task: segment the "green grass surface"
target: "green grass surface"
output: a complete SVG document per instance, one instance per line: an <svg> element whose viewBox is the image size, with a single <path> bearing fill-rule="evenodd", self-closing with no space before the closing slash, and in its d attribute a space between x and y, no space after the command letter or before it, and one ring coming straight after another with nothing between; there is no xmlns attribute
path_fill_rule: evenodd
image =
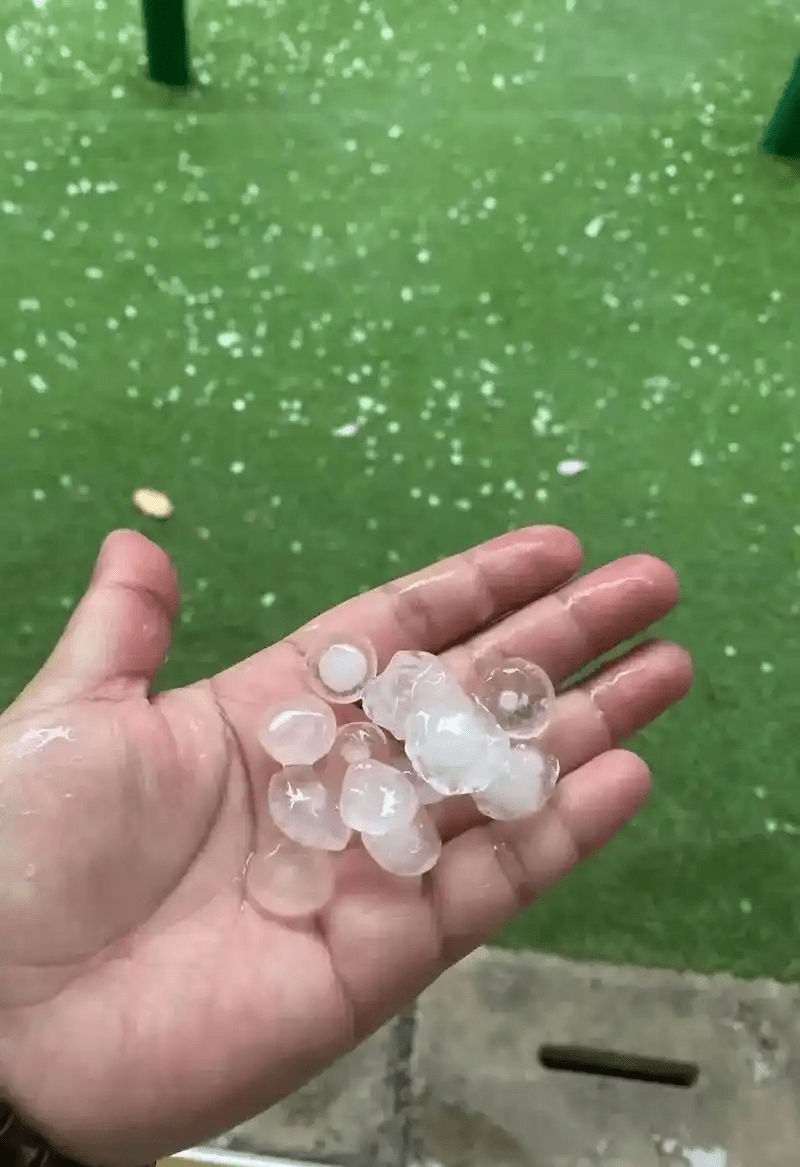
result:
<svg viewBox="0 0 800 1167"><path fill-rule="evenodd" d="M636 825L508 933L506 941L587 957L798 977L800 936L794 908L800 865L797 723L800 578L798 343L800 197L754 165L754 146L784 87L800 40L793 4L758 0L612 4L603 0L398 1L383 12L367 1L194 3L195 62L212 83L201 96L171 104L141 81L141 32L135 3L0 0L6 38L0 45L0 257L0 498L2 502L0 702L8 700L44 659L86 582L99 541L115 525L137 525L168 548L182 572L185 606L163 683L181 683L229 664L345 596L515 525L554 521L578 531L591 565L637 549L666 556L682 574L685 602L664 631L692 647L700 676L692 699L637 743L655 770L656 797ZM131 490L147 483L169 492L177 508L171 523L155 528L131 510ZM555 472L567 456L588 463L574 479ZM358 420L354 437L333 431Z"/></svg>

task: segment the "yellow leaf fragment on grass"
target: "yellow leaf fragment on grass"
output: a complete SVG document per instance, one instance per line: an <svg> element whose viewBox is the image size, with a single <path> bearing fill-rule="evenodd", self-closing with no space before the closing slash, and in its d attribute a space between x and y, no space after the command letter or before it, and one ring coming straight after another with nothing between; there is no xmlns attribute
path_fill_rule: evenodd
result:
<svg viewBox="0 0 800 1167"><path fill-rule="evenodd" d="M167 495L159 491L149 488L139 488L133 492L133 503L141 512L150 517L161 519L168 519L173 514L173 504Z"/></svg>

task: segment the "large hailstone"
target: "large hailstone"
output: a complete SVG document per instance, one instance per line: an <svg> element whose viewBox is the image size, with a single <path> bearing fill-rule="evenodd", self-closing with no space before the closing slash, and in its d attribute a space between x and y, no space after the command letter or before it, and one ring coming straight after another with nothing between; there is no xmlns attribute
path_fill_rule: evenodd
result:
<svg viewBox="0 0 800 1167"><path fill-rule="evenodd" d="M387 730L399 741L405 738L405 721L419 705L431 699L433 693L447 682L448 674L436 656L425 652L401 651L394 655L386 669L365 686L362 696L362 706L370 720Z"/></svg>
<svg viewBox="0 0 800 1167"><path fill-rule="evenodd" d="M458 701L449 701L414 712L406 723L406 751L417 773L431 786L443 795L473 794L484 790L499 772L510 748L507 737L484 709L464 696Z"/></svg>

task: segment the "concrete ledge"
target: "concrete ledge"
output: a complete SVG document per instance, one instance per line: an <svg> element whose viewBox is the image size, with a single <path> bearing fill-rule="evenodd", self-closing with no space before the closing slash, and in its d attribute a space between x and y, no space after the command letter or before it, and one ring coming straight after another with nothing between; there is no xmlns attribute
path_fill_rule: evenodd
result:
<svg viewBox="0 0 800 1167"><path fill-rule="evenodd" d="M237 1152L222 1148L200 1146L186 1151L159 1162L158 1167L168 1167L171 1163L175 1167L324 1167L324 1165L303 1161L282 1159L251 1153Z"/></svg>
<svg viewBox="0 0 800 1167"><path fill-rule="evenodd" d="M579 964L535 954L482 950L445 975L420 1000L413 1056L415 1156L418 1163L458 1167L795 1167L800 1161L800 989L768 981L742 982L728 976L705 977L658 970ZM545 1043L577 1045L697 1064L700 1074L692 1088L544 1069L537 1054Z"/></svg>
<svg viewBox="0 0 800 1167"><path fill-rule="evenodd" d="M579 964L548 956L483 948L444 976L418 1001L415 1015L399 1019L297 1094L215 1142L215 1147L261 1157L265 1167L542 1167L797 1167L800 1162L800 986L597 964ZM697 1066L696 1079L686 1086L545 1068L538 1053L545 1044L577 1046ZM207 1167L256 1167L250 1160Z"/></svg>

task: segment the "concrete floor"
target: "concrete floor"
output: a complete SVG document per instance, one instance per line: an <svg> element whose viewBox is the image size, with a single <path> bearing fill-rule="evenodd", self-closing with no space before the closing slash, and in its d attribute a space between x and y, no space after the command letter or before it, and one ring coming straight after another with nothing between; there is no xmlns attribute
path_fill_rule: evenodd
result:
<svg viewBox="0 0 800 1167"><path fill-rule="evenodd" d="M447 974L421 998L416 1007L299 1093L217 1141L216 1146L238 1151L351 1167L796 1167L800 1133L800 988L769 981L744 982L728 976L704 977L667 971L573 963L552 957L483 949ZM547 1069L539 1059L543 1044L591 1049L595 1065L660 1078L686 1066L694 1084L680 1086L587 1072ZM609 1054L639 1056L639 1064L610 1058Z"/></svg>

